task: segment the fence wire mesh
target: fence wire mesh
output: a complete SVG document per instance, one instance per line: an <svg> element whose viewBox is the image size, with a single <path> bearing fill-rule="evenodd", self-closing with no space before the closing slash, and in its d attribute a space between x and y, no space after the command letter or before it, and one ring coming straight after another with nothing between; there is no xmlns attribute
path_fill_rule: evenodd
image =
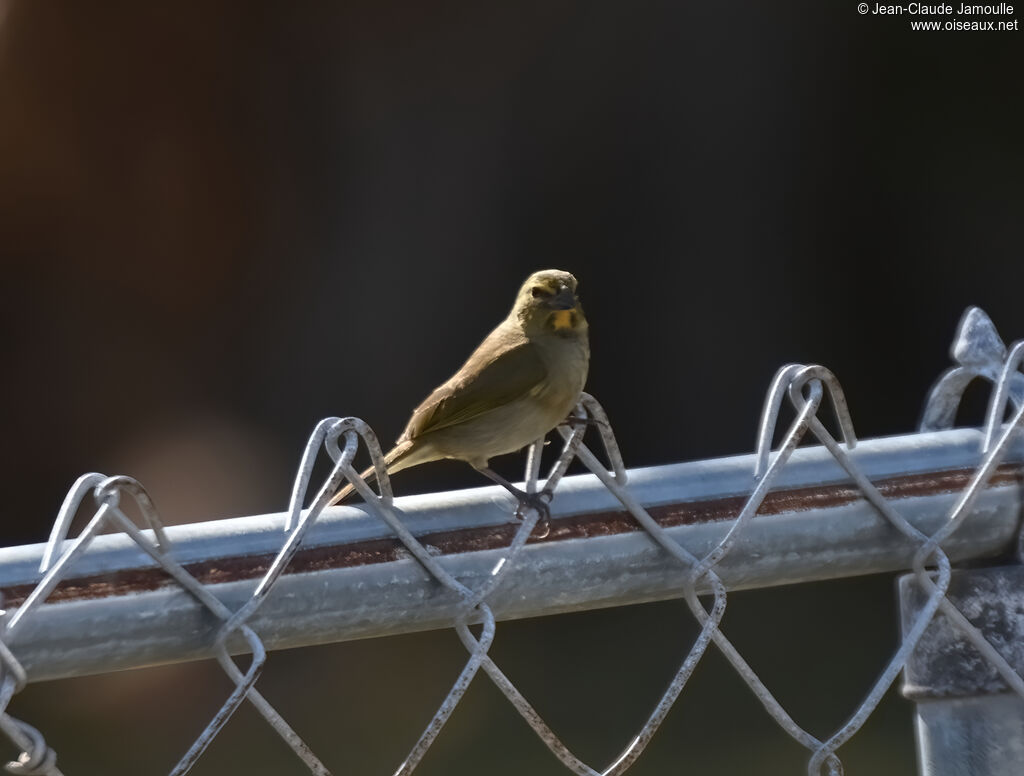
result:
<svg viewBox="0 0 1024 776"><path fill-rule="evenodd" d="M170 772L174 776L187 773L243 703L249 702L313 774L325 775L330 771L255 687L268 659L263 639L251 625L255 614L271 594L334 493L347 481L436 583L458 598L458 612L450 624L467 651L465 665L395 774L412 774L482 669L568 772L585 776L613 776L626 772L642 754L712 644L721 652L779 726L808 752L808 774L843 773L838 750L863 727L939 613L971 643L1014 693L1024 699L1024 679L947 596L953 567L942 546L964 523L1024 425L1024 339L1007 350L984 312L972 307L963 317L951 352L956 364L938 380L927 401L920 431L951 429L965 387L979 376L992 384L980 462L938 529L928 535L917 528L867 475L853 453L858 443L845 396L835 375L820 365L788 364L777 372L768 392L758 431L752 485L738 514L710 550L697 554L676 540L635 496L608 418L596 399L585 394L574 414L594 422L561 426L562 452L543 482L540 476L542 439L531 446L526 463L526 491L555 493L572 460L579 460L605 487L658 548L678 566L677 591L700 626L700 632L641 727L626 738L620 754L604 766L584 762L566 746L489 654L496 636L496 617L488 600L510 574L516 574L517 560L541 517L532 509L525 512L504 552L482 585L470 587L448 568L447 558L432 551L409 529L395 503L379 443L370 426L356 418L325 418L309 437L294 483L280 547L243 605L232 610L182 564L143 485L129 477L86 473L72 486L60 510L41 561L38 581L20 604L3 613L0 635L0 728L22 753L5 768L12 773L60 776L56 755L37 729L7 712L13 697L33 679L18 656L18 634L63 580L67 579L94 539L104 530L120 530L219 622L211 651L234 687L212 719ZM843 469L859 494L897 532L915 545L912 569L925 601L904 630L902 641L861 702L831 735L819 739L789 714L724 633L721 622L727 606L727 587L716 571L772 491L801 441L815 439ZM66 538L72 519L90 493L98 506L84 530L73 540ZM352 462L361 447L369 454L377 474L377 492L362 479ZM330 459L332 470L310 500L313 469L323 451ZM772 447L783 403L788 399L796 413L777 446ZM241 637L251 655L246 666L232 656L228 643ZM604 460L583 441L588 426L598 429ZM838 438L819 417L828 398L838 423ZM148 531L137 526L121 506L126 498L134 502Z"/></svg>

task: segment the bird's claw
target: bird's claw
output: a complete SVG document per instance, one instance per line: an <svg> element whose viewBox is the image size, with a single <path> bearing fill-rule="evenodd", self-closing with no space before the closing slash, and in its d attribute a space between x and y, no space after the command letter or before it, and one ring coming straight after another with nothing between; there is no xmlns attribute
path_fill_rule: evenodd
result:
<svg viewBox="0 0 1024 776"><path fill-rule="evenodd" d="M606 424L601 420L588 416L570 415L562 421L562 425L566 425L573 428L581 426L605 426Z"/></svg>
<svg viewBox="0 0 1024 776"><path fill-rule="evenodd" d="M549 504L553 497L553 493L546 489L536 493L524 493L520 496L516 511L516 517L522 522L525 518L525 511L532 509L537 512L539 518L532 534L539 538L546 538L550 532L550 511Z"/></svg>

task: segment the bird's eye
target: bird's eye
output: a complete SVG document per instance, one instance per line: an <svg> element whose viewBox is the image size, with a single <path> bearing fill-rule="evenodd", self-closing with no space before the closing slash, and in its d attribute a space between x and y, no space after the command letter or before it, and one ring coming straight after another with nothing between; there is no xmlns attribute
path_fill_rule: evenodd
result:
<svg viewBox="0 0 1024 776"><path fill-rule="evenodd" d="M534 286L531 290L532 297L535 299L548 295L547 294L546 290L539 286Z"/></svg>

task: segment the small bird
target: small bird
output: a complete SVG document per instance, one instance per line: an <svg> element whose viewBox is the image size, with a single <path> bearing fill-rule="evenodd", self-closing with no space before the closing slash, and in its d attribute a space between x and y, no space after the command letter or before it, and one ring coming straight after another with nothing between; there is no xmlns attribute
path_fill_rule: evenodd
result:
<svg viewBox="0 0 1024 776"><path fill-rule="evenodd" d="M480 344L458 372L437 388L415 409L395 447L383 458L388 474L417 465L445 458L463 460L511 492L519 502L519 508L534 507L546 521L547 507L539 494L527 494L489 468L489 458L522 449L564 422L578 402L587 377L589 362L588 324L576 295L577 279L568 272L551 269L532 273L520 288L510 313ZM331 505L342 502L354 489L350 483L333 497ZM361 474L365 480L375 477L372 466Z"/></svg>

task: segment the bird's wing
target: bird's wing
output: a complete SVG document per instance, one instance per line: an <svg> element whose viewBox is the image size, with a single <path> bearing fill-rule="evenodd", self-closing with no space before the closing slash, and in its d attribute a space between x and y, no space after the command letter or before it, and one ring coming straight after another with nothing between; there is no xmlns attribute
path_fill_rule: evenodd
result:
<svg viewBox="0 0 1024 776"><path fill-rule="evenodd" d="M414 412L402 436L401 440L414 439L430 432L466 422L526 395L547 378L547 369L530 341L521 335L503 331L499 326L477 349L458 373L435 390Z"/></svg>

